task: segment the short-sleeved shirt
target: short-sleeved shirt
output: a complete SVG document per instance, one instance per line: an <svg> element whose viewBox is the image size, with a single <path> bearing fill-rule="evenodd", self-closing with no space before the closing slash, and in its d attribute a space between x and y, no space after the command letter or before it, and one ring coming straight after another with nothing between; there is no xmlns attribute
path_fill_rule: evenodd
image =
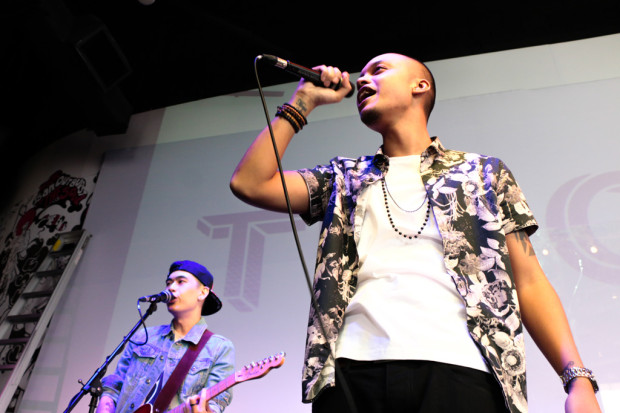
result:
<svg viewBox="0 0 620 413"><path fill-rule="evenodd" d="M513 412L527 412L524 332L506 242L506 234L520 230L533 234L538 225L516 180L506 165L498 158L445 149L438 138L433 138L431 145L421 154L420 171L442 239L445 266L465 304L468 330L502 388L508 408ZM320 314L311 306L310 310L302 384L303 402L311 402L324 388L335 384L333 351L347 306L356 289L359 260L356 245L355 216L363 216L363 205L357 205L357 198L364 188L382 178L389 168L389 160L380 147L376 154L355 159L339 157L332 159L329 164L298 171L305 181L310 195L309 211L301 216L307 224L322 222L314 276L314 291ZM319 318L323 321L328 337L324 337Z"/></svg>

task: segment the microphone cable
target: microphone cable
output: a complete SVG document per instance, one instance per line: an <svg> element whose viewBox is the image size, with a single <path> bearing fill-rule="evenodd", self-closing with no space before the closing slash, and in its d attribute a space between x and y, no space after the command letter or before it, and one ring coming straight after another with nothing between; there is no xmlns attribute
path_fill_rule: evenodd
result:
<svg viewBox="0 0 620 413"><path fill-rule="evenodd" d="M142 314L141 306L140 303L141 303L140 299L138 299L136 305L137 305L137 309L140 319L140 324L143 326L145 334L145 339L143 343L137 343L130 339L129 338L129 342L137 346L142 346L148 343L148 329L145 323L146 316Z"/></svg>
<svg viewBox="0 0 620 413"><path fill-rule="evenodd" d="M357 409L347 383L337 362L333 346L329 344L327 331L323 322L317 301L313 291L312 285L299 239L298 233L293 214L289 196L282 167L281 160L274 134L269 113L258 74L257 62L261 59L258 55L254 60L254 69L260 97L266 118L266 122L269 130L272 143L284 194L291 226L296 245L304 273L306 282L311 298L312 305L322 333L329 347L330 353L333 358L336 376L341 381L342 388L352 413L357 413Z"/></svg>

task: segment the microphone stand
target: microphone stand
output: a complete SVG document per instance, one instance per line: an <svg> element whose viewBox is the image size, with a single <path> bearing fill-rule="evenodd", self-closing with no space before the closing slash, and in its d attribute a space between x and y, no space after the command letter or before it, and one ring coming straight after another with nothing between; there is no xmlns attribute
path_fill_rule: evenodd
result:
<svg viewBox="0 0 620 413"><path fill-rule="evenodd" d="M147 317L157 310L157 303L152 301L145 314L134 326L129 333L116 348L106 359L104 363L100 366L86 383L83 383L82 380L77 381L83 385L80 391L73 397L64 413L69 413L86 394L91 394L91 401L89 405L89 412L95 412L99 398L102 393L102 387L101 380L105 374L110 363L124 348L130 339Z"/></svg>

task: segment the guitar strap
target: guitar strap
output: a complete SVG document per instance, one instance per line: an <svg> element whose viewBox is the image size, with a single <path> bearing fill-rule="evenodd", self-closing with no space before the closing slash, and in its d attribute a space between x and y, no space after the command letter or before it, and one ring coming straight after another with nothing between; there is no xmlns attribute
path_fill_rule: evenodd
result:
<svg viewBox="0 0 620 413"><path fill-rule="evenodd" d="M179 363L173 371L153 404L153 412L158 413L163 413L168 407L174 396L177 392L187 373L198 355L213 333L206 328L198 344L193 344L189 346Z"/></svg>

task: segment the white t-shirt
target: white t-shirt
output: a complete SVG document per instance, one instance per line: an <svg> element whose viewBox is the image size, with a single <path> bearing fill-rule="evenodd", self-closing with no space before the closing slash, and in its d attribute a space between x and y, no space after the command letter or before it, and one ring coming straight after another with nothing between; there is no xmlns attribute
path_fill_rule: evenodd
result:
<svg viewBox="0 0 620 413"><path fill-rule="evenodd" d="M336 356L359 360L429 360L453 364L488 371L487 365L466 328L465 306L445 268L441 236L431 210L429 221L417 239L407 239L395 232L388 219L381 181L372 184L358 197L355 226L360 265L357 290L345 312L345 320L336 345ZM428 202L419 171L420 155L400 157L391 157L389 170L385 177L389 207L394 224L403 234L416 235L426 218Z"/></svg>

